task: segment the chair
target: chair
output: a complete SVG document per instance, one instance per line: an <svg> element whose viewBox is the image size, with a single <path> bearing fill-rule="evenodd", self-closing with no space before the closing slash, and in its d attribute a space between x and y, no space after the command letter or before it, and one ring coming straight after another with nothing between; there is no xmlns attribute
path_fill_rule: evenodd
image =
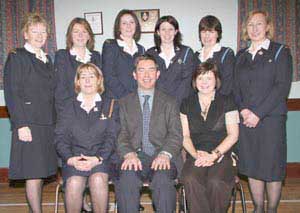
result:
<svg viewBox="0 0 300 213"><path fill-rule="evenodd" d="M58 181L55 192L55 213L58 213L59 195L60 193L64 194L63 181L61 177L58 177ZM113 184L112 181L109 181L109 185L112 185ZM116 200L115 203L115 212L117 212L116 209L117 205L116 207ZM86 190L88 190L88 186L87 185Z"/></svg>

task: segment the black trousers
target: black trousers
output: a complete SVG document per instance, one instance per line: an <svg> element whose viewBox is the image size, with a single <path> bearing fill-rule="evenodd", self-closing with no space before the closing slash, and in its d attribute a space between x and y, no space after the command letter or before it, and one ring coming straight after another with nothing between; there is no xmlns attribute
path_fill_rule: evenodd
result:
<svg viewBox="0 0 300 213"><path fill-rule="evenodd" d="M176 195L175 180L177 174L175 164L171 162L171 170L161 170L155 171L150 168L154 158L147 155L143 153L139 153L139 159L142 161L143 171L125 170L121 171L119 182L119 186L118 190L120 194L119 193L118 199L119 213L139 213L140 191L144 181L149 181L152 194L152 199L157 213L172 213L176 211Z"/></svg>
<svg viewBox="0 0 300 213"><path fill-rule="evenodd" d="M226 213L229 205L231 194L232 189L234 185L234 177L236 174L236 169L232 165L232 161L230 156L226 156L220 163L216 163L210 167L197 167L193 165L195 161L191 156L187 159L183 167L181 180L182 180L185 189L189 212L192 213Z"/></svg>

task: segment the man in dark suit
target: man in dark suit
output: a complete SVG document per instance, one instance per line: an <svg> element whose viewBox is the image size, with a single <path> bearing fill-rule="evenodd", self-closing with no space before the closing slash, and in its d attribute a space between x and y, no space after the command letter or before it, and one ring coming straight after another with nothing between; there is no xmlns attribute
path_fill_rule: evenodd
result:
<svg viewBox="0 0 300 213"><path fill-rule="evenodd" d="M176 208L176 196L175 181L177 174L178 165L180 164L180 153L183 138L178 106L176 100L155 88L155 84L160 74L155 59L151 56L145 55L138 58L136 62L136 68L133 74L138 86L137 91L120 100L120 114L121 130L118 139L118 152L123 160L121 167L120 182L120 187L119 208L121 213L134 213L138 212L139 206L140 190L144 181L149 181L152 192L152 196L156 212L164 213L175 212Z"/></svg>

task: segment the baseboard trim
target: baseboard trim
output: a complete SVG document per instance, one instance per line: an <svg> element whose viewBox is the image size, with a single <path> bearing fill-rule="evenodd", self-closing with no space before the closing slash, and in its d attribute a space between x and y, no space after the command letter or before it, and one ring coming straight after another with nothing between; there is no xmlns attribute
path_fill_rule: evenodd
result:
<svg viewBox="0 0 300 213"><path fill-rule="evenodd" d="M296 163L288 163L287 166L287 178L300 178L300 161L298 164L298 162ZM0 168L0 183L7 183L8 181L8 168Z"/></svg>

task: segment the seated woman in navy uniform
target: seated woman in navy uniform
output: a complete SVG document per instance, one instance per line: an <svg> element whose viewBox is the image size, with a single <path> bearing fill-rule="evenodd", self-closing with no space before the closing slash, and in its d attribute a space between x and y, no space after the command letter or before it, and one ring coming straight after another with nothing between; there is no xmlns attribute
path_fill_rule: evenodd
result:
<svg viewBox="0 0 300 213"><path fill-rule="evenodd" d="M38 213L42 212L42 195L43 179L56 174L57 170L57 164L55 148L53 145L54 135L55 114L54 101L54 94L55 82L53 65L50 58L42 49L46 43L48 32L48 25L45 19L36 13L31 13L26 16L22 26L22 32L26 41L24 48L18 48L9 54L4 68L4 91L5 99L10 116L12 132L12 139L9 169L9 179L15 180L20 179L25 179L26 183L26 195L30 210L30 212Z"/></svg>
<svg viewBox="0 0 300 213"><path fill-rule="evenodd" d="M77 96L72 98L67 101L61 115L58 120L55 132L55 143L58 154L63 159L62 173L66 188L65 194L66 198L66 206L67 212L74 213L81 211L83 194L87 181L89 186L91 197L93 212L105 213L107 211L108 193L108 174L110 170L110 158L112 154L116 137L117 128L115 120L111 116L113 108L113 101L105 98L101 95L104 91L102 72L95 64L87 63L79 66L77 70L74 83Z"/></svg>
<svg viewBox="0 0 300 213"><path fill-rule="evenodd" d="M218 67L220 78L222 82L221 88L220 88L219 92L225 95L232 93L233 81L233 74L235 59L234 53L232 49L228 47L221 46L220 41L222 37L222 27L221 23L217 17L210 15L204 17L200 20L198 30L199 34L199 38L201 42L202 48L195 53L197 64L199 64L208 60L214 62Z"/></svg>
<svg viewBox="0 0 300 213"><path fill-rule="evenodd" d="M181 44L181 34L179 29L179 25L176 19L172 16L163 16L156 23L154 36L155 46L147 50L147 53L153 56L157 62L159 67L160 72L160 76L157 82L157 87L169 95L173 96L177 101L179 105L183 99L188 96L192 89L191 82L192 74L195 68L194 57L193 50L189 47L185 46Z"/></svg>
<svg viewBox="0 0 300 213"><path fill-rule="evenodd" d="M137 87L136 82L133 77L134 65L136 58L144 53L145 51L144 47L137 43L140 38L141 30L140 25L137 18L135 14L132 10L121 10L118 14L115 20L114 27L114 39L108 39L104 42L103 47L102 53L103 67L103 71L105 82L106 94L115 99L119 99L123 97L136 90Z"/></svg>
<svg viewBox="0 0 300 213"><path fill-rule="evenodd" d="M56 109L59 114L63 107L64 102L69 98L76 95L74 89L74 78L76 73L77 67L81 64L90 62L96 65L101 69L101 57L100 53L94 50L94 44L95 42L93 33L90 25L85 19L77 17L72 20L69 25L67 30L66 37L66 49L61 49L56 52L54 64L56 71L57 84L55 96L56 100Z"/></svg>
<svg viewBox="0 0 300 213"><path fill-rule="evenodd" d="M216 64L205 62L200 64L193 75L193 87L198 91L182 102L181 109L181 119L183 130L183 137L184 135L183 145L188 154L182 172L182 180L186 191L189 213L213 213L211 212L219 213L226 212L229 204L232 189L234 185L234 177L236 172L231 157L231 152L233 145L237 142L239 129L238 125L239 121L239 114L232 96L227 96L220 94L219 90L220 86L220 81Z"/></svg>

